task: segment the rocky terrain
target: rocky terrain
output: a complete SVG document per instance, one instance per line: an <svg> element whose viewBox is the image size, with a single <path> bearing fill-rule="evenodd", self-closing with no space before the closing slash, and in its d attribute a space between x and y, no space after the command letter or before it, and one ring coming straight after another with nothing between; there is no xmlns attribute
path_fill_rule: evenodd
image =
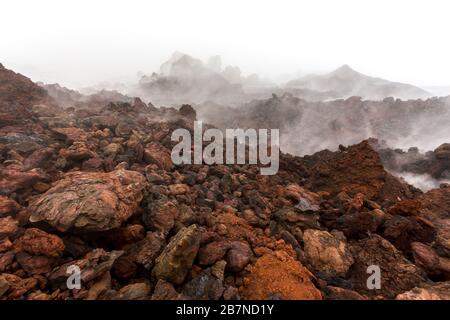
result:
<svg viewBox="0 0 450 320"><path fill-rule="evenodd" d="M312 154L324 149L337 150L339 144L349 145L354 144L374 136L389 146L404 149L411 147L417 147L425 151L433 150L442 144L448 142L450 135L450 97L436 97L425 100L403 100L391 98L386 98L380 101L363 100L359 97L353 97L329 101L310 101L296 97L288 93L280 95L274 94L271 98L254 100L238 108L223 106L217 106L206 103L196 107L198 118L219 128L280 128L280 142L282 151L298 155Z"/></svg>
<svg viewBox="0 0 450 320"><path fill-rule="evenodd" d="M55 94L0 65L0 299L60 300L65 299L225 299L450 299L450 186L446 184L425 193L388 172L383 163L389 164L391 170L402 163L388 159L410 157L394 150L382 149L376 140L367 140L302 157L281 153L279 173L272 176L260 176L258 165L174 165L171 160L171 132L179 127L193 131L193 120L198 116L192 107L184 104L179 110L172 108L157 108L136 98L129 101L116 101L109 95L98 95L94 101L69 93L61 98L71 105L60 106ZM411 156L411 169L439 177L448 175L448 144L430 154ZM372 264L381 268L381 289L372 290L367 287L368 269ZM81 270L81 289L67 289L68 270L75 265ZM380 107L396 121L395 113L407 109L404 102L389 100L379 103L396 108ZM334 102L346 107L353 105L371 111L370 104L357 99ZM427 101L426 112L440 113L440 99ZM280 120L267 113L264 126L270 128ZM335 123L335 129L358 122L356 113L349 123ZM242 118L253 125L265 116L261 113L258 117ZM276 95L265 107L269 109L278 104ZM409 105L412 110L425 108L417 102ZM319 103L316 107L327 107L328 103Z"/></svg>

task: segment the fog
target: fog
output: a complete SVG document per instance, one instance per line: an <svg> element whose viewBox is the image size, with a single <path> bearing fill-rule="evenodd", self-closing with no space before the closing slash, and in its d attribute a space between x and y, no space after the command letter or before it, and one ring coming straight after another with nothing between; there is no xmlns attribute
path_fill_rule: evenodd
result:
<svg viewBox="0 0 450 320"><path fill-rule="evenodd" d="M450 180L443 179L441 180L435 179L428 174L416 174L408 172L404 172L400 173L393 173L400 177L404 179L407 183L411 184L425 192L439 187L441 184L446 183L450 183Z"/></svg>
<svg viewBox="0 0 450 320"><path fill-rule="evenodd" d="M287 81L299 74L328 72L346 63L363 73L420 86L450 86L450 44L447 39L450 26L448 15L450 5L448 1L433 0L363 1L355 0L279 1L209 1L205 0L189 1L178 0L152 1L50 1L2 0L0 26L0 62L9 68L27 75L33 80L59 84L72 88L91 86L103 81L129 83L137 81L137 73L152 74L176 49L206 61L212 55L220 54L227 64L241 67L243 75L258 74L263 78Z"/></svg>

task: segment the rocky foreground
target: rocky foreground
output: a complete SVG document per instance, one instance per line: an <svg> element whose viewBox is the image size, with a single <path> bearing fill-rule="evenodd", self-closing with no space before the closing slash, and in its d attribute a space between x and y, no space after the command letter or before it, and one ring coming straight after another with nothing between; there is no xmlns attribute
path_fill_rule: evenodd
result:
<svg viewBox="0 0 450 320"><path fill-rule="evenodd" d="M443 184L440 188L424 193L393 176L384 169L374 140L366 141L335 151L322 151L311 156L299 157L281 154L279 174L272 176L261 176L257 165L173 165L170 156L172 130L182 127L191 131L196 112L186 104L180 109L156 108L137 99L130 103L101 100L80 102L76 107L62 108L46 91L25 77L0 66L0 299L319 299L450 299L450 186ZM367 267L378 265L381 271L381 289L367 288ZM81 289L67 289L68 267L77 265L81 271ZM448 149L444 148L438 159L445 159ZM435 176L436 166L430 166Z"/></svg>

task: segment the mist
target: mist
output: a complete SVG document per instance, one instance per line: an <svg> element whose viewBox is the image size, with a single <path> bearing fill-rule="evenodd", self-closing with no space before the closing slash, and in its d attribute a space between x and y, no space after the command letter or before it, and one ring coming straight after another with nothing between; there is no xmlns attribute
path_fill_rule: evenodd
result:
<svg viewBox="0 0 450 320"><path fill-rule="evenodd" d="M321 0L317 1L226 1L219 4L204 0L192 2L176 0L149 2L132 0L125 5L119 1L69 1L58 3L48 0L38 2L25 0L7 1L2 2L0 61L10 68L27 75L33 80L59 84L76 89L104 82L135 82L138 71L148 75L159 70L159 64L177 50L206 61L210 56L220 54L227 64L239 66L245 75L258 74L275 82L283 75L293 75L289 80L297 74L322 73L328 72L343 64L347 64L366 74L371 74L395 81L409 83L420 86L450 86L450 45L446 39L450 27L448 2L436 0L428 1L383 1L374 2ZM402 16L402 26L398 26L398 16ZM408 7L408 15L404 15L404 8Z"/></svg>

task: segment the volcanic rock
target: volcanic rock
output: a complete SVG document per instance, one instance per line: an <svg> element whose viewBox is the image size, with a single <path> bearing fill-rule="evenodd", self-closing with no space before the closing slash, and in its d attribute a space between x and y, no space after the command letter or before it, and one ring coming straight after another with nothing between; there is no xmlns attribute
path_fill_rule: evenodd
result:
<svg viewBox="0 0 450 320"><path fill-rule="evenodd" d="M323 273L329 277L340 275L340 276L344 276L354 261L345 241L343 241L326 231L314 230L308 229L303 233L304 251L306 259L314 271Z"/></svg>
<svg viewBox="0 0 450 320"><path fill-rule="evenodd" d="M282 252L275 252L266 254L260 257L250 269L250 274L244 278L244 284L240 291L243 298L247 299L260 300L267 299L271 296L276 295L283 299L293 300L298 299L302 300L309 299L322 299L321 292L312 284L312 274L297 261L291 257Z"/></svg>
<svg viewBox="0 0 450 320"><path fill-rule="evenodd" d="M430 285L422 287L416 287L411 290L398 295L397 294L396 300L450 300L450 282L445 282L441 283L438 283L434 285Z"/></svg>
<svg viewBox="0 0 450 320"><path fill-rule="evenodd" d="M374 234L366 238L352 244L350 248L354 258L354 263L348 272L348 277L352 282L355 290L368 296L381 295L387 298L393 299L396 295L420 285L425 282L425 278L421 269L408 260L390 243L378 235ZM371 290L367 289L366 281L369 276L367 272L369 265L379 266L381 270L381 289Z"/></svg>
<svg viewBox="0 0 450 320"><path fill-rule="evenodd" d="M193 262L199 249L200 239L200 231L197 225L190 225L192 226L180 230L170 241L168 245L157 259L153 270L153 274L156 278L165 280L177 285L182 284L187 274L192 267Z"/></svg>
<svg viewBox="0 0 450 320"><path fill-rule="evenodd" d="M143 197L143 192L146 185L145 178L137 172L124 170L118 170L109 173L77 172L68 173L43 195L32 201L30 205L32 212L30 219L31 222L45 221L59 230L66 231L72 228L85 231L102 231L118 227L134 213Z"/></svg>

